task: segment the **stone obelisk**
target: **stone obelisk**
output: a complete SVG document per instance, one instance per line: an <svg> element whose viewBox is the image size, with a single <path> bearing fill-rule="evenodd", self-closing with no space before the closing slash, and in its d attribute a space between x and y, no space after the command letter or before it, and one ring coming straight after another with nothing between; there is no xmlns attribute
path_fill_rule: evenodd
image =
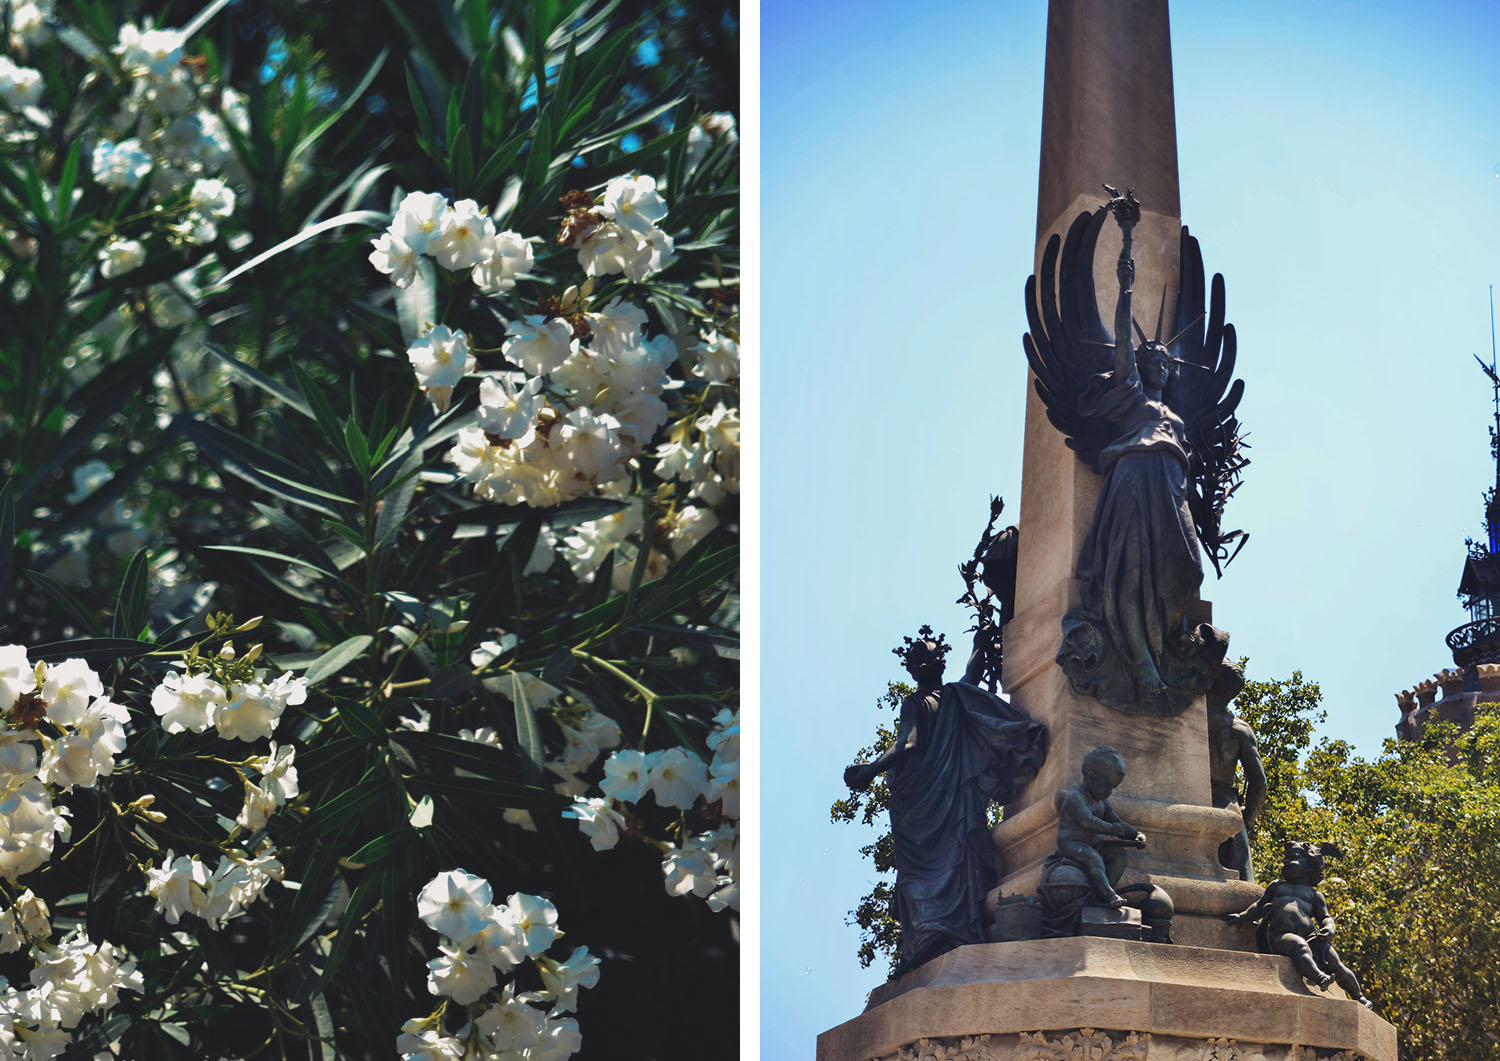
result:
<svg viewBox="0 0 1500 1061"><path fill-rule="evenodd" d="M1210 793L1206 705L1200 697L1187 711L1169 718L1123 714L1075 691L1056 662L1063 614L1078 599L1074 569L1100 488L1099 476L1068 447L1028 377L1015 616L1005 631L1005 687L1015 704L1049 727L1052 745L1046 764L996 832L1005 895L1035 893L1044 859L1056 849L1055 792L1077 782L1084 754L1103 743L1119 750L1130 772L1112 800L1120 816L1146 832L1149 848L1130 857L1129 880L1148 877L1171 895L1177 907L1173 936L1186 944L1255 949L1250 932L1225 926L1220 915L1247 906L1259 892L1218 866L1217 845L1240 827L1236 811L1213 808ZM1055 283L1041 274L1043 248L1054 234L1062 235L1080 213L1100 207L1110 198L1103 185L1132 189L1143 206L1134 239L1136 315L1149 333L1157 308L1171 322L1179 286L1180 209L1169 24L1166 0L1055 0L1049 4L1035 262L1039 286ZM1113 224L1105 226L1095 258L1097 292L1113 294L1120 235ZM1100 315L1111 321L1112 303ZM1210 618L1206 601L1199 620Z"/></svg>
<svg viewBox="0 0 1500 1061"><path fill-rule="evenodd" d="M1069 448L1028 385L1015 617L1005 629L1005 686L1014 702L1050 728L1051 746L1046 764L995 831L1005 896L1035 893L1044 858L1058 846L1055 795L1078 781L1082 758L1094 745L1111 744L1124 756L1130 772L1111 800L1120 816L1147 833L1149 847L1131 854L1125 882L1147 879L1168 891L1176 904L1172 944L1085 935L958 946L873 991L865 1012L818 1037L817 1061L1323 1061L1396 1061L1396 1030L1369 1010L1337 993L1312 990L1284 957L1255 952L1247 930L1230 930L1220 915L1246 906L1261 893L1218 867L1217 845L1238 827L1238 812L1211 807L1206 709L1201 698L1176 717L1124 715L1074 691L1056 661L1063 615L1077 596L1073 570L1099 494L1100 479ZM1102 184L1133 188L1143 210L1133 238L1138 305L1156 308L1165 289L1164 319L1171 321L1178 287L1180 223L1167 0L1049 0L1037 261L1048 238L1107 200ZM1096 258L1096 289L1112 292L1119 235L1107 225Z"/></svg>

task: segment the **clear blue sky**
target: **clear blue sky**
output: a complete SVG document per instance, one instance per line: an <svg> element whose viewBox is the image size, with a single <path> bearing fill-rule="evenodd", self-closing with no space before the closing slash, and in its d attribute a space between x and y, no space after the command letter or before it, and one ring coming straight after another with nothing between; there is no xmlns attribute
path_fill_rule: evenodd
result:
<svg viewBox="0 0 1500 1061"><path fill-rule="evenodd" d="M1033 259L1045 15L1043 0L931 3L766 1L762 5L763 506L762 511L762 1054L780 1061L811 1059L817 1032L856 1015L883 972L858 969L856 932L843 919L873 876L857 850L869 837L856 827L828 825L828 805L843 792L839 773L876 725L875 697L899 673L889 648L925 621L962 643L966 624L955 567L973 548L993 492L1018 516L1025 369L1023 284ZM1237 327L1253 464L1227 518L1253 535L1243 555L1204 592L1254 678L1283 677L1298 667L1323 686L1327 732L1374 756L1398 717L1393 695L1450 663L1441 637L1466 618L1454 597L1466 536L1481 534L1481 492L1495 477L1485 444L1491 393L1470 355L1490 351L1487 284L1500 281L1500 60L1500 4L1261 0L1257 4L1175 3L1172 19L1183 218L1201 242L1208 270L1226 274L1228 315Z"/></svg>

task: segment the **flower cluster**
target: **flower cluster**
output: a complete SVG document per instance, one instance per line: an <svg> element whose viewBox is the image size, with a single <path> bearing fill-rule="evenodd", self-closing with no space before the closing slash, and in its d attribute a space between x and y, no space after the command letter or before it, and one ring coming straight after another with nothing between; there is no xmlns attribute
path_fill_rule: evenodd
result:
<svg viewBox="0 0 1500 1061"><path fill-rule="evenodd" d="M714 756L708 765L691 750L680 746L648 752L631 749L616 750L605 763L600 798L578 794L563 816L575 820L596 851L615 847L628 820L618 805L638 804L649 794L659 806L687 811L701 805L706 812L717 803L716 817L726 820L716 828L698 833L679 845L663 841L665 886L670 894L681 896L691 893L706 899L715 911L738 907L739 713L727 708L719 712L707 742Z"/></svg>
<svg viewBox="0 0 1500 1061"><path fill-rule="evenodd" d="M213 726L223 738L251 741L270 737L285 708L305 702L307 695L307 680L285 673L273 681L252 680L221 682L208 670L183 673L169 673L152 693L151 704L167 733L203 732Z"/></svg>
<svg viewBox="0 0 1500 1061"><path fill-rule="evenodd" d="M53 796L77 787L93 788L101 776L111 774L126 742L127 710L106 697L99 675L81 658L50 664L29 662L23 645L0 646L0 714L5 721L0 733L0 877L13 879L48 862L58 835L66 840L70 834L66 808L55 806Z"/></svg>
<svg viewBox="0 0 1500 1061"><path fill-rule="evenodd" d="M197 856L176 856L174 851L168 850L161 866L147 870L147 893L155 898L158 910L169 924L177 924L184 913L191 913L207 922L210 928L217 929L257 900L270 882L283 880L283 867L269 844L253 857L243 852L223 853L216 869L211 871Z"/></svg>
<svg viewBox="0 0 1500 1061"><path fill-rule="evenodd" d="M674 255L674 240L657 225L668 213L667 204L658 191L655 179L649 176L618 176L608 182L602 195L595 198L582 191L571 192L563 200L567 215L557 238L559 243L576 250L579 265L590 278L621 273L637 284L672 263Z"/></svg>
<svg viewBox="0 0 1500 1061"><path fill-rule="evenodd" d="M386 232L372 241L371 264L401 289L410 286L417 276L419 256L426 254L447 271L469 271L475 285L488 293L502 293L514 286L515 277L528 271L534 258L530 242L516 232L499 230L473 199L451 203L439 193L412 192L403 197Z"/></svg>
<svg viewBox="0 0 1500 1061"><path fill-rule="evenodd" d="M581 1048L577 1019L561 1015L576 1011L578 990L598 984L599 960L580 945L564 960L548 957L546 952L561 935L556 909L543 897L513 893L505 903L495 905L489 881L459 869L439 874L422 889L417 904L419 917L442 937L439 956L429 962L428 990L464 1007L468 1022L451 1034L444 1029L445 1006L426 1018L407 1021L395 1046L401 1058L416 1061L565 1061ZM509 973L529 959L544 985L542 990L517 994L514 982L500 987L496 973Z"/></svg>
<svg viewBox="0 0 1500 1061"><path fill-rule="evenodd" d="M88 1014L106 1012L118 1004L120 991L142 992L143 980L133 961L108 942L95 943L79 932L54 945L43 940L33 944L31 955L35 963L28 988L17 988L0 979L0 1056L35 1061L52 1061L72 1043L72 1030Z"/></svg>
<svg viewBox="0 0 1500 1061"><path fill-rule="evenodd" d="M91 170L97 183L113 190L132 190L149 177L151 195L181 209L171 233L185 243L208 244L218 237L218 224L233 214L238 200L232 184L235 159L225 122L246 133L250 123L245 100L231 89L206 84L196 65L184 61L185 36L177 29L139 28L129 22L121 27L113 53L130 88L130 97L114 119L112 138L100 138L90 153ZM105 249L100 270L109 277L139 265L144 252L134 240L118 240Z"/></svg>
<svg viewBox="0 0 1500 1061"><path fill-rule="evenodd" d="M510 324L502 351L522 371L496 374L482 380L476 425L462 430L448 458L474 486L476 496L505 504L551 507L624 479L630 460L640 455L666 420L669 412L661 395L670 381L667 370L678 354L669 336L644 337L645 312L615 299L597 313L584 308L587 295L570 288L554 316L531 315ZM592 348L584 346L576 334L586 330L593 338Z"/></svg>

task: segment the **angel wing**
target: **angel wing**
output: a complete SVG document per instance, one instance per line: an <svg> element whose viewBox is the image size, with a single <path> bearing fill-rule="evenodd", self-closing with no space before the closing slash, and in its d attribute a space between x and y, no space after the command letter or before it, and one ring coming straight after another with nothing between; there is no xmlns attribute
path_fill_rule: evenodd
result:
<svg viewBox="0 0 1500 1061"><path fill-rule="evenodd" d="M1062 240L1055 233L1045 246L1039 273L1028 278L1025 291L1029 330L1022 342L1050 422L1066 437L1067 445L1098 472L1098 457L1116 433L1106 418L1085 416L1079 410L1079 400L1091 376L1111 370L1113 339L1099 315L1093 270L1096 243L1109 212L1104 209L1079 214Z"/></svg>
<svg viewBox="0 0 1500 1061"><path fill-rule="evenodd" d="M1222 523L1225 505L1241 484L1243 469L1248 465L1247 444L1235 414L1244 389L1243 381L1234 379L1236 340L1234 326L1225 322L1225 288L1222 274L1215 274L1205 313L1205 272L1199 243L1183 226L1180 249L1180 288L1172 333L1178 337L1170 353L1198 369L1177 368L1175 393L1168 395L1170 405L1185 422L1190 461L1188 498L1200 542L1219 576L1249 539L1243 530L1223 531Z"/></svg>

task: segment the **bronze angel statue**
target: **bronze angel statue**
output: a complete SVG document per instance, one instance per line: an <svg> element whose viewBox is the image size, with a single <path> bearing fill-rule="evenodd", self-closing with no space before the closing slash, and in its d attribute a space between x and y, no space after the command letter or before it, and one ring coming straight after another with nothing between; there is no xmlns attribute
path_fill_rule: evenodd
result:
<svg viewBox="0 0 1500 1061"><path fill-rule="evenodd" d="M1244 546L1245 534L1220 530L1223 509L1247 462L1235 412L1244 386L1234 379L1235 334L1224 321L1224 278L1216 274L1206 314L1202 258L1196 240L1182 228L1181 281L1172 338L1162 342L1161 311L1151 340L1130 312L1134 272L1130 240L1141 209L1130 188L1122 196L1106 186L1112 198L1103 208L1078 216L1062 242L1054 235L1044 250L1041 272L1026 283L1030 332L1023 342L1050 420L1067 438L1067 444L1104 479L1077 561L1078 603L1065 614L1058 660L1076 690L1125 713L1167 716L1178 714L1211 685L1227 647L1227 635L1202 621L1198 604L1205 551L1218 572ZM1100 319L1093 278L1094 251L1107 214L1115 217L1123 236L1117 271L1119 290L1112 336ZM1141 343L1132 346L1132 325Z"/></svg>

